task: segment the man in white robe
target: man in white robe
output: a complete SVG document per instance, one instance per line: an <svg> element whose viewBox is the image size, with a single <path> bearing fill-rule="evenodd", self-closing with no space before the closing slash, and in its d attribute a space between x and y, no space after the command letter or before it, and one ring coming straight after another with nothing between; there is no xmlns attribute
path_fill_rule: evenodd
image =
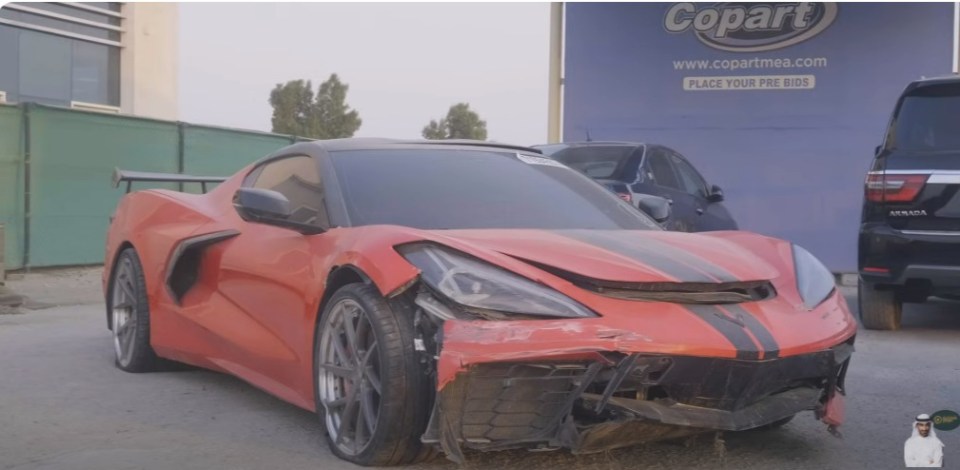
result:
<svg viewBox="0 0 960 470"><path fill-rule="evenodd" d="M943 457L943 443L937 438L936 433L932 426L932 420L928 414L920 414L915 420L912 431L912 436L906 440L904 448L904 455L906 467L942 467Z"/></svg>

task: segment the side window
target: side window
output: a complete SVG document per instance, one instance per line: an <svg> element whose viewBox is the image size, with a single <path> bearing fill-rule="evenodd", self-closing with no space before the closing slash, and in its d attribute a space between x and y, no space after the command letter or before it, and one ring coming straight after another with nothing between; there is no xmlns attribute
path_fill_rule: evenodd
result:
<svg viewBox="0 0 960 470"><path fill-rule="evenodd" d="M680 177L681 183L683 188L686 192L699 197L705 197L707 193L706 183L697 171L685 160L676 155L670 155L673 163Z"/></svg>
<svg viewBox="0 0 960 470"><path fill-rule="evenodd" d="M662 150L656 149L648 153L648 165L654 181L657 185L673 189L682 190L674 171L667 158L667 156Z"/></svg>
<svg viewBox="0 0 960 470"><path fill-rule="evenodd" d="M318 171L316 161L310 156L293 156L271 161L250 175L255 178L252 185L256 188L267 189L279 192L289 200L292 213L289 220L324 227L329 226L324 197L322 181Z"/></svg>

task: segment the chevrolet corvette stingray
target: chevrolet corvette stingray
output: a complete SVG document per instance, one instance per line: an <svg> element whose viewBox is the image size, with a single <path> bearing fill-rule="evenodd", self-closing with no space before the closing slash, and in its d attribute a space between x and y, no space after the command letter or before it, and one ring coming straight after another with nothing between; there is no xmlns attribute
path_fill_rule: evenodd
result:
<svg viewBox="0 0 960 470"><path fill-rule="evenodd" d="M773 428L808 410L833 430L843 422L844 381L857 327L830 273L810 252L788 242L742 231L682 233L664 231L652 219L584 175L529 148L474 141L400 141L381 139L344 139L293 144L225 178L116 171L115 184L128 184L108 228L103 286L118 368L145 373L171 360L232 374L286 401L317 414L334 454L361 465L397 465L420 461L441 452L462 463L465 450L521 448L585 453L705 432ZM211 191L193 193L162 189L129 190L144 181L175 182L184 186L217 184Z"/></svg>

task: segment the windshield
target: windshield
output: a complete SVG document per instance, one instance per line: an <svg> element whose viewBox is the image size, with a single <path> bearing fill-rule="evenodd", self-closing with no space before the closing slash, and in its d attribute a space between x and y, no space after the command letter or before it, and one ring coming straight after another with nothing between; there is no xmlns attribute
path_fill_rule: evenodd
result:
<svg viewBox="0 0 960 470"><path fill-rule="evenodd" d="M894 124L893 145L896 149L916 151L960 150L960 86L951 85L947 86L930 86L919 89L904 98Z"/></svg>
<svg viewBox="0 0 960 470"><path fill-rule="evenodd" d="M623 174L623 170L629 161L631 156L636 148L635 146L598 146L594 147L573 147L554 153L551 157L593 178L604 179L616 179L619 175Z"/></svg>
<svg viewBox="0 0 960 470"><path fill-rule="evenodd" d="M352 150L331 152L331 158L352 225L393 224L425 229L511 228L525 229L660 229L654 221L588 178L545 157L476 150L428 149L392 150Z"/></svg>

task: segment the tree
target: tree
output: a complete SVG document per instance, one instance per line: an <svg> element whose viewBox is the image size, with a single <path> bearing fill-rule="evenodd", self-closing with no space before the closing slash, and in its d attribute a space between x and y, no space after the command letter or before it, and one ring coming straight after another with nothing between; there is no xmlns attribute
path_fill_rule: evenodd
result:
<svg viewBox="0 0 960 470"><path fill-rule="evenodd" d="M290 134L301 136L311 136L316 126L313 117L313 106L314 96L311 81L293 80L283 84L278 84L270 94L269 102L273 108L272 125L272 131L276 133Z"/></svg>
<svg viewBox="0 0 960 470"><path fill-rule="evenodd" d="M452 106L445 117L438 120L431 120L429 124L423 128L422 133L424 138L432 140L455 139L465 139L486 140L487 136L486 121L480 119L479 115L470 109L468 103L459 103Z"/></svg>
<svg viewBox="0 0 960 470"><path fill-rule="evenodd" d="M273 108L272 127L273 132L320 139L328 139L352 137L362 124L358 111L352 110L346 102L346 96L350 86L342 82L336 74L332 74L327 81L321 83L315 96L312 90L312 83L308 80L293 80L276 86L271 93L269 101Z"/></svg>
<svg viewBox="0 0 960 470"><path fill-rule="evenodd" d="M336 74L332 74L329 79L321 84L316 96L315 105L319 126L317 137L321 139L328 139L352 137L362 124L358 111L350 109L346 102L346 96L350 86L341 82Z"/></svg>

